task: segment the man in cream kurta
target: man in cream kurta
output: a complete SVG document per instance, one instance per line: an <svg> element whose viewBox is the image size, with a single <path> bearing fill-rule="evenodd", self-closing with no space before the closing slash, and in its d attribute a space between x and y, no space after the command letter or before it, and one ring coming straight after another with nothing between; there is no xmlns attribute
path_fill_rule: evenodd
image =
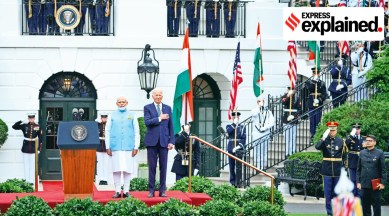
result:
<svg viewBox="0 0 389 216"><path fill-rule="evenodd" d="M115 193L112 198L117 198L121 197L121 174L123 174L124 186L123 191L124 189L123 196L124 198L129 196L129 186L131 177L131 173L133 173L134 158L138 152L140 141L139 125L135 113L126 109L128 103L127 99L123 97L118 97L116 104L119 109L109 115L106 126L106 144L107 154L112 157L112 166L115 189Z"/></svg>

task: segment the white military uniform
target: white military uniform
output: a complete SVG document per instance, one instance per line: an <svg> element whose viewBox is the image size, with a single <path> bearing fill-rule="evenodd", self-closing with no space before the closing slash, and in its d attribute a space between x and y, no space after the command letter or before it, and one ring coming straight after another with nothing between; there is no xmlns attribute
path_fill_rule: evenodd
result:
<svg viewBox="0 0 389 216"><path fill-rule="evenodd" d="M275 122L273 114L263 106L262 108L258 106L252 110L253 129L252 130L252 141L254 142L262 137L266 136L270 133L270 129L274 126ZM259 146L255 147L256 151L255 153L256 161L256 166L261 169L262 169L266 168L267 164L267 157L269 140L266 140L266 141L259 144ZM258 97L257 101L264 99L263 94L262 95Z"/></svg>
<svg viewBox="0 0 389 216"><path fill-rule="evenodd" d="M364 51L358 50L352 53L351 54L351 60L353 65L352 74L352 84L353 88L355 88L362 84L366 82L366 74L372 67L372 58L370 54ZM367 99L367 92L365 91L361 91L356 93L355 101L359 101L365 99Z"/></svg>

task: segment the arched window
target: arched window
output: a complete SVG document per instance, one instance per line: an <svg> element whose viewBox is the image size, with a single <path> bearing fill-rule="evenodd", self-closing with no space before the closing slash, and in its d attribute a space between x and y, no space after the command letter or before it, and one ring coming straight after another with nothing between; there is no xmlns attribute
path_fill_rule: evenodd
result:
<svg viewBox="0 0 389 216"><path fill-rule="evenodd" d="M82 74L75 72L61 72L52 76L47 80L45 82L40 92L39 98L92 98L97 99L96 90L91 81L86 77Z"/></svg>
<svg viewBox="0 0 389 216"><path fill-rule="evenodd" d="M215 81L208 75L206 74L202 74L198 76L193 80L193 95L195 99L220 99L220 92Z"/></svg>

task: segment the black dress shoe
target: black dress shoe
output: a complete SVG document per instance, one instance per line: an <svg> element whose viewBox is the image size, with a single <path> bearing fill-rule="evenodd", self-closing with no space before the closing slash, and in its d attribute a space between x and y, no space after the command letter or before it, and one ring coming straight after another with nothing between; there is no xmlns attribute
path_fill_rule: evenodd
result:
<svg viewBox="0 0 389 216"><path fill-rule="evenodd" d="M123 193L123 198L131 197L132 196L128 193L130 192L125 192L127 193Z"/></svg>
<svg viewBox="0 0 389 216"><path fill-rule="evenodd" d="M167 197L166 193L164 192L160 192L159 195L159 197Z"/></svg>
<svg viewBox="0 0 389 216"><path fill-rule="evenodd" d="M120 198L121 196L122 195L118 192L117 192L111 197L114 198Z"/></svg>
<svg viewBox="0 0 389 216"><path fill-rule="evenodd" d="M149 192L148 196L146 197L150 198L154 197L154 192Z"/></svg>

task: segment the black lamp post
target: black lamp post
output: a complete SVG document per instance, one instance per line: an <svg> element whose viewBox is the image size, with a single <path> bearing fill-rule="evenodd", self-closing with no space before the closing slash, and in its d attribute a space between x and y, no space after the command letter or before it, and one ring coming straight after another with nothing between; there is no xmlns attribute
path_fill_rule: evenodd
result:
<svg viewBox="0 0 389 216"><path fill-rule="evenodd" d="M150 95L150 91L154 89L156 87L159 71L159 63L155 58L155 54L153 49L151 49L150 45L146 44L145 48L143 49L141 58L138 62L137 64L137 68L141 89L146 91L147 93L147 97L149 100ZM153 58L157 65L153 64L149 53L150 49L153 53ZM143 62L141 65L139 64L142 60L143 58Z"/></svg>

